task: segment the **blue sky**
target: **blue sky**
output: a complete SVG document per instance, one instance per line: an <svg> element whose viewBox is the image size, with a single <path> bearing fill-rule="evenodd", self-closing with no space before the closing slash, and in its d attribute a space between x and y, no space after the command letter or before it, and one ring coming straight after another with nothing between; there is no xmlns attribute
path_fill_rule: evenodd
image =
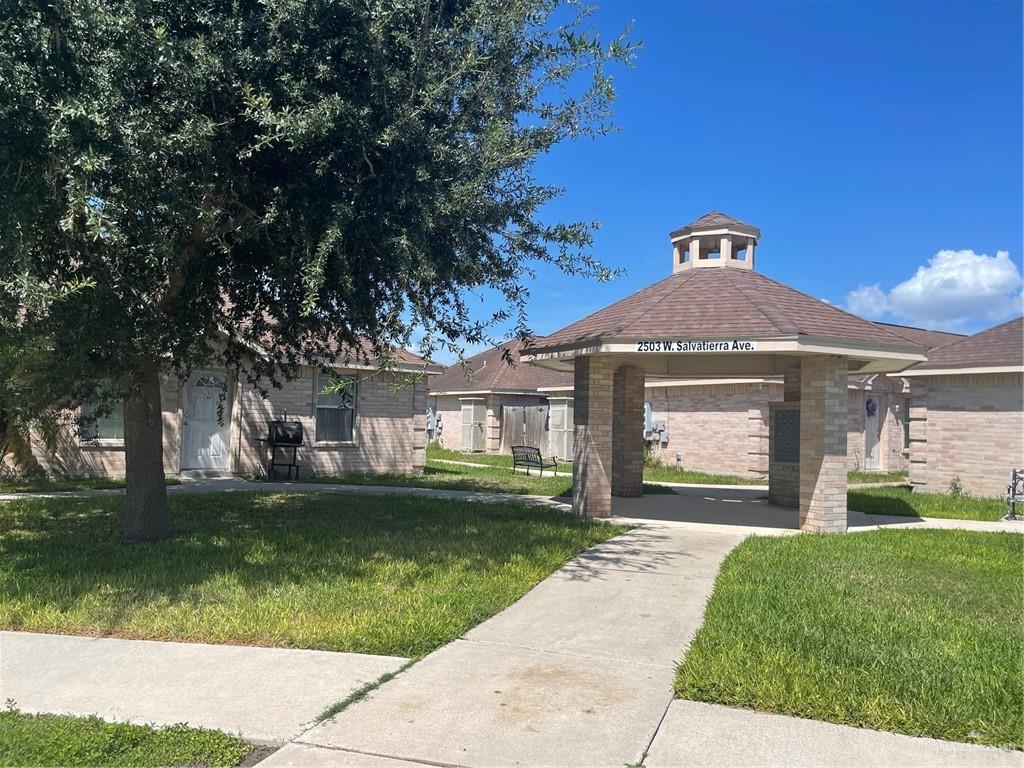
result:
<svg viewBox="0 0 1024 768"><path fill-rule="evenodd" d="M593 21L607 38L634 20L633 38L643 43L633 69L616 71L615 135L560 146L537 165L539 179L568 189L546 212L553 218L601 220L594 254L610 266L626 268L627 274L605 285L542 269L531 287L530 324L537 335L547 334L670 273L669 232L710 210L719 210L761 227L758 270L813 295L879 319L973 332L1020 312L1022 219L1021 2L619 2L603 0Z"/></svg>

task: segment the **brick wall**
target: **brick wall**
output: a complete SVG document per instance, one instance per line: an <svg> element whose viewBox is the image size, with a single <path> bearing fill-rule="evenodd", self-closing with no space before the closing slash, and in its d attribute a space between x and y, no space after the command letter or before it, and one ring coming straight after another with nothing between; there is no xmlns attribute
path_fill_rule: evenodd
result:
<svg viewBox="0 0 1024 768"><path fill-rule="evenodd" d="M314 400L316 385L315 368L305 367L297 379L284 382L281 388L269 390L266 400L250 387L242 388L239 398L239 428L234 432L238 474L259 475L262 471L256 438L266 436L268 420L281 417L286 409L290 420L296 420L303 424L305 444L299 454L303 473L311 472L319 476L368 472L387 472L408 473L422 470L425 463L425 413L427 398L425 381L394 390L395 374L339 369L338 375L354 375L357 379L354 429L352 442L324 444L316 442Z"/></svg>
<svg viewBox="0 0 1024 768"><path fill-rule="evenodd" d="M438 442L442 447L453 450L462 450L461 419L461 404L458 396L443 396L429 395L429 402L434 405L441 420L442 428Z"/></svg>
<svg viewBox="0 0 1024 768"><path fill-rule="evenodd" d="M55 450L51 452L40 434L35 430L30 436L32 454L38 469L52 476L94 476L123 477L125 473L124 449L122 443L116 444L83 443L78 440L77 412L66 414L56 438ZM177 474L180 469L181 444L180 383L176 377L166 376L161 379L161 397L164 445L164 472L170 475Z"/></svg>
<svg viewBox="0 0 1024 768"><path fill-rule="evenodd" d="M306 446L300 450L300 461L305 471L319 474L339 474L347 472L418 472L425 466L425 415L427 391L425 382L396 391L389 389L395 376L364 371L340 371L358 376L354 442L350 444L315 447L314 390L313 368L306 368L299 379L283 383L282 389L269 389L267 401L249 384L229 385L233 391L230 406L230 471L244 475L260 475L262 464L255 440L267 436L267 420L280 417L286 408L289 418L303 422ZM59 435L56 452L49 452L38 434L32 436L33 455L43 471L54 476L71 475L124 476L124 445L79 444L75 420L71 418ZM182 430L182 388L176 377L164 377L161 390L164 437L164 466L166 474L173 475L181 470Z"/></svg>
<svg viewBox="0 0 1024 768"><path fill-rule="evenodd" d="M1022 389L1024 378L1020 372L947 376L915 377L911 379L911 481L915 486L928 491L947 491L953 478L958 476L965 490L978 495L999 496L1004 494L1012 468L1024 466L1024 407Z"/></svg>
<svg viewBox="0 0 1024 768"><path fill-rule="evenodd" d="M653 420L666 421L669 438L667 444L655 443L651 450L665 465L674 466L677 452L685 469L764 477L768 476L768 403L784 400L784 384L760 382L753 383L649 387L645 391L645 401L651 403ZM864 401L866 390L879 397L881 412L880 462L883 470L907 469L908 461L903 449L903 418L906 410L900 382L879 375L872 381L870 390L848 389L847 442L848 468L864 467ZM498 450L501 436L500 417L502 405L532 405L544 402L544 397L492 394L487 397L486 443L490 452ZM461 450L461 412L458 396L430 396L443 418L442 446ZM799 396L799 378L795 378L793 395Z"/></svg>
<svg viewBox="0 0 1024 768"><path fill-rule="evenodd" d="M725 384L648 388L646 392L647 401L651 403L654 420L665 420L669 436L667 444L654 445L654 454L667 465L674 466L677 453L681 454L681 465L687 469L764 477L768 470L768 402L781 399L782 385L766 383L747 384Z"/></svg>

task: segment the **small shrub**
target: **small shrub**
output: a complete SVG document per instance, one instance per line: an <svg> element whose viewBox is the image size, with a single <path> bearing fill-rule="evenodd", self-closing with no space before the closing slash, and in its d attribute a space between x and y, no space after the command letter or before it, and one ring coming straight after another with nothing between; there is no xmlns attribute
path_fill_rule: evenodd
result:
<svg viewBox="0 0 1024 768"><path fill-rule="evenodd" d="M651 442L645 442L644 447L644 459L643 464L645 469L653 469L662 468L665 466L660 457L654 453Z"/></svg>
<svg viewBox="0 0 1024 768"><path fill-rule="evenodd" d="M952 478L949 484L949 493L955 497L961 497L966 495L962 482L959 476L957 475Z"/></svg>

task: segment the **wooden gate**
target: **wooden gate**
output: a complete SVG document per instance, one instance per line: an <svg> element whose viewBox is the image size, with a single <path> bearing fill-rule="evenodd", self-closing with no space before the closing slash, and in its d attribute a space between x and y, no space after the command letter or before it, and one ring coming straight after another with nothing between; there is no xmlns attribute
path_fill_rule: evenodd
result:
<svg viewBox="0 0 1024 768"><path fill-rule="evenodd" d="M544 452L547 444L548 405L526 406L502 406L501 437L501 453L510 453L512 445L523 445L535 447Z"/></svg>

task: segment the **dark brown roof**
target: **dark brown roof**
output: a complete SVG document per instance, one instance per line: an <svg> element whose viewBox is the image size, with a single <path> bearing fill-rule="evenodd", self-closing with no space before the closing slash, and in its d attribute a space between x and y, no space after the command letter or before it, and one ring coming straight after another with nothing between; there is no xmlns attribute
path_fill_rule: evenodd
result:
<svg viewBox="0 0 1024 768"><path fill-rule="evenodd" d="M948 345L966 338L965 334L954 333L920 328L876 321L875 324L883 327L905 338L914 343L925 346L930 350Z"/></svg>
<svg viewBox="0 0 1024 768"><path fill-rule="evenodd" d="M357 364L376 364L378 360L371 341L366 336L360 336L358 346L353 348L333 338L328 344L328 348L336 350L334 364L339 365L346 363ZM428 366L436 370L441 367L403 347L393 346L391 350L394 364L408 366Z"/></svg>
<svg viewBox="0 0 1024 768"><path fill-rule="evenodd" d="M741 337L762 338L801 334L832 339L906 346L911 342L886 328L858 317L750 270L735 268L697 268L676 273L536 342L537 347L549 347L613 337L661 337L718 338Z"/></svg>
<svg viewBox="0 0 1024 768"><path fill-rule="evenodd" d="M473 375L469 377L462 365L457 364L450 366L441 374L433 378L429 383L430 392L513 391L535 390L540 387L573 387L573 374L546 369L519 360L522 344L517 340L511 340L469 358L466 362ZM503 349L509 349L515 364L510 366L502 356Z"/></svg>
<svg viewBox="0 0 1024 768"><path fill-rule="evenodd" d="M916 372L932 369L966 368L1007 366L1024 366L1024 316L968 337L930 353L927 361L919 364L909 370Z"/></svg>
<svg viewBox="0 0 1024 768"><path fill-rule="evenodd" d="M731 229L760 238L760 230L756 227L717 211L711 211L692 222L672 232L671 237L682 237L702 230Z"/></svg>

